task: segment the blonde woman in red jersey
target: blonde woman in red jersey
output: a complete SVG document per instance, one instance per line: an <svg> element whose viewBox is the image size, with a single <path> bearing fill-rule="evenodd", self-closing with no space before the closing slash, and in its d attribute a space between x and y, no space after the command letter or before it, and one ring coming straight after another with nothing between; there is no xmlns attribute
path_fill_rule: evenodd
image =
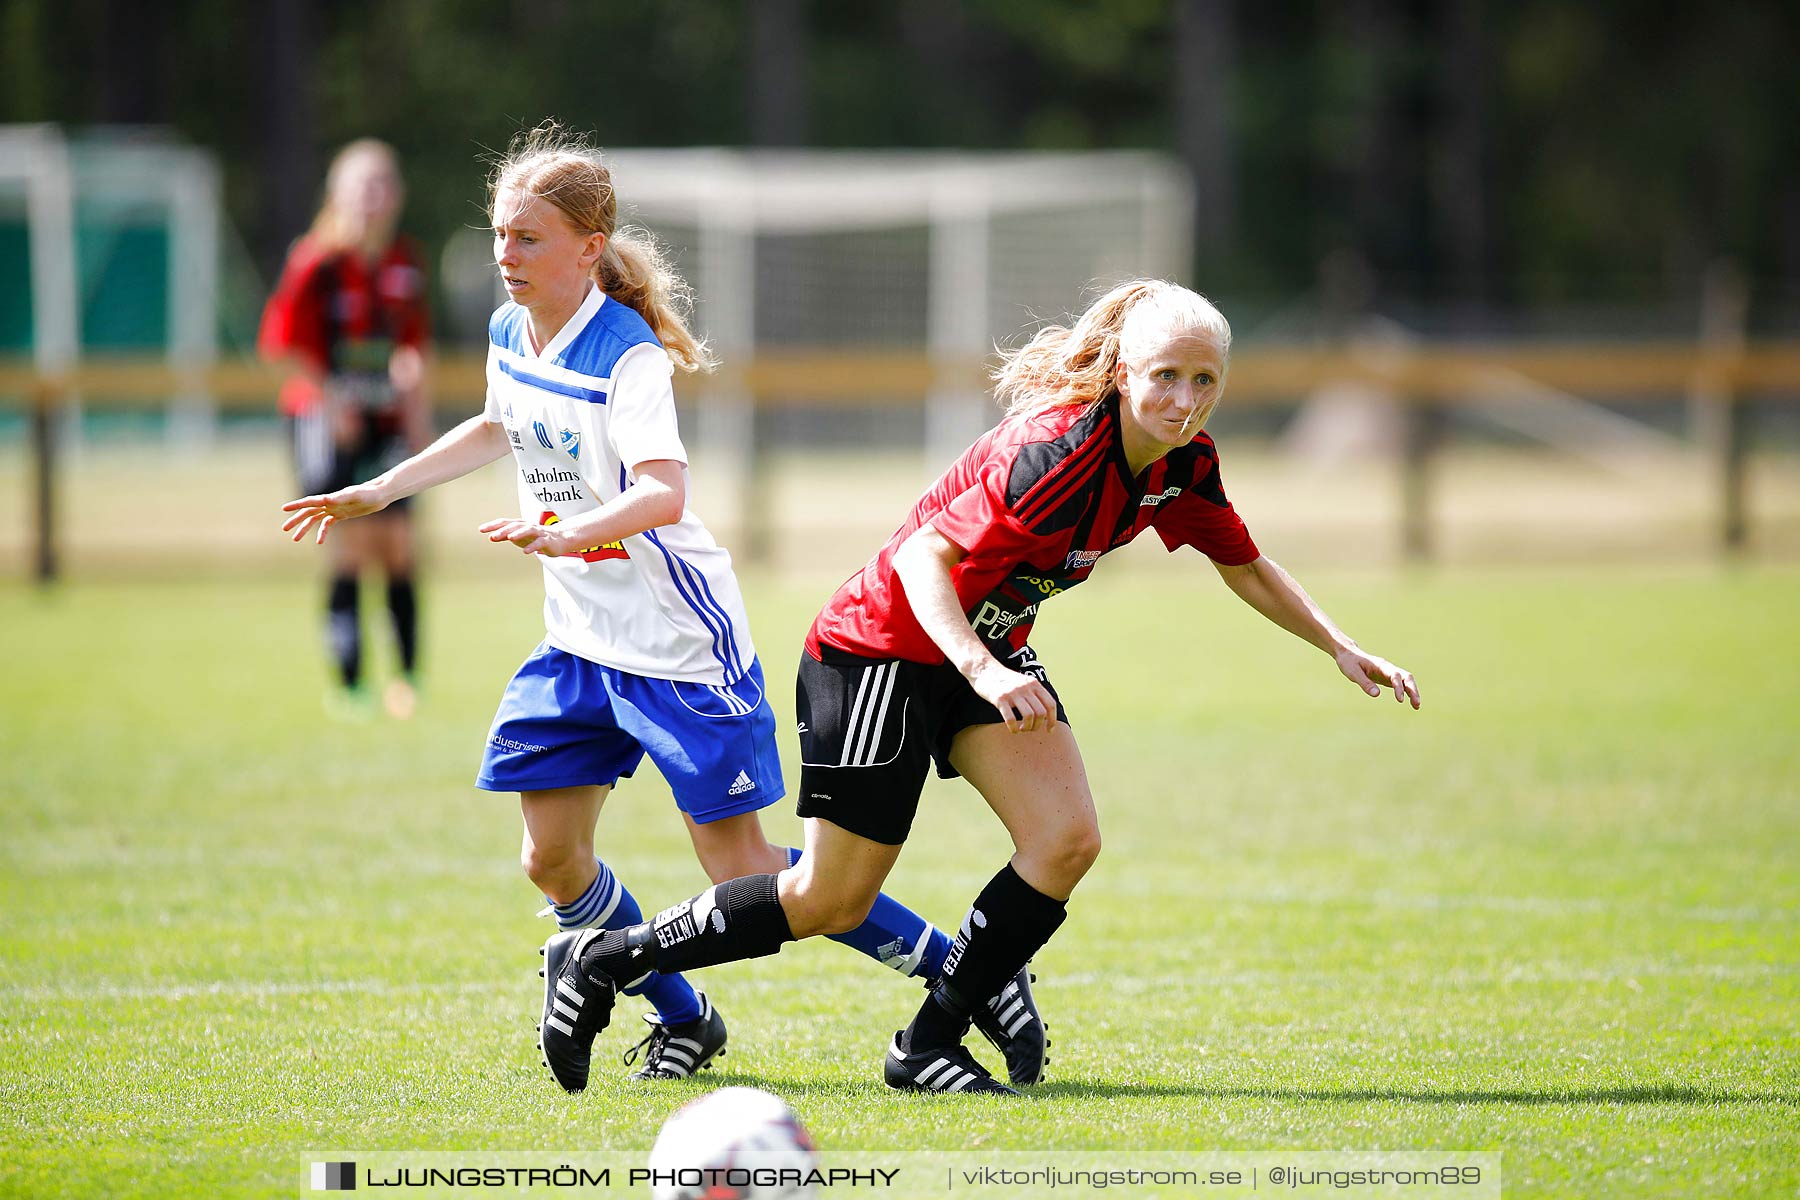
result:
<svg viewBox="0 0 1800 1200"><path fill-rule="evenodd" d="M1009 412L935 483L884 547L827 602L807 637L798 677L803 767L797 808L806 820L806 852L794 868L722 883L628 930L582 935L561 976L583 1014L572 1034L545 1041L551 1056L578 1054L606 1022L616 984L650 970L683 970L776 953L785 942L844 929L862 919L907 838L927 769L968 779L1007 828L1016 852L975 899L933 992L888 1049L883 1077L895 1089L1010 1093L961 1044L971 1021L1007 1023L1024 998L1010 984L1065 919L1067 901L1100 852L1099 824L1079 749L1055 690L1026 640L1042 603L1086 579L1101 556L1150 529L1172 550L1189 545L1207 556L1229 588L1266 618L1329 655L1340 673L1372 698L1387 690L1416 709L1421 701L1411 673L1356 646L1279 566L1261 554L1222 490L1216 446L1202 428L1223 394L1231 331L1215 307L1195 292L1161 281L1135 281L1101 296L1070 328L1048 327L1006 361L997 378ZM1036 1081L1013 1069L1014 1085Z"/></svg>
<svg viewBox="0 0 1800 1200"><path fill-rule="evenodd" d="M328 172L324 201L309 231L295 243L263 315L259 338L261 353L292 368L281 392L281 409L289 421L298 482L305 493L330 493L392 467L430 441L430 414L423 388L423 360L429 341L426 278L418 248L396 230L405 195L396 156L390 145L364 138L340 149ZM328 637L338 679L331 709L351 717L367 710L358 596L360 575L378 567L386 578L386 596L400 657L399 674L384 691L383 702L391 716L412 716L418 647L414 540L409 508L402 502L334 539L328 565Z"/></svg>

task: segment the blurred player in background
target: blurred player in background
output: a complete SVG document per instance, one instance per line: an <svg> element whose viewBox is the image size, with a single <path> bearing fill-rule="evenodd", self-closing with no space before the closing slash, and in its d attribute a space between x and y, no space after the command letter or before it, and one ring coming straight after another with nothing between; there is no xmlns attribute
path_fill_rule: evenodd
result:
<svg viewBox="0 0 1800 1200"><path fill-rule="evenodd" d="M328 172L324 201L309 231L295 243L263 315L259 337L261 352L294 368L281 393L281 409L289 420L299 487L309 493L332 492L393 466L430 441L430 413L422 382L429 335L425 274L417 247L396 232L404 194L395 152L383 142L363 138L340 149ZM369 711L359 611L359 577L372 567L382 569L401 670L382 693L390 715L405 719L413 714L419 637L414 542L410 509L401 501L376 519L343 531L331 546L327 600L329 645L339 677L331 708L336 714L354 716Z"/></svg>
<svg viewBox="0 0 1800 1200"><path fill-rule="evenodd" d="M982 890L965 919L939 981L907 1029L895 1033L883 1069L888 1085L907 1090L1011 1093L961 1045L968 1029L1064 921L1069 896L1098 856L1101 837L1084 764L1057 695L1026 639L1043 602L1087 579L1100 557L1152 528L1171 551L1185 544L1208 556L1232 591L1268 619L1332 656L1339 671L1373 697L1386 685L1400 701L1420 704L1411 674L1356 647L1281 568L1261 554L1222 490L1215 446L1203 427L1224 389L1230 328L1208 300L1174 284L1138 280L1098 299L1072 328L1049 326L1003 364L997 382L1010 411L929 489L885 546L825 604L807 638L799 669L802 770L798 810L806 820L806 852L797 867L725 882L628 930L582 934L568 955L563 981L581 1011L574 1035L545 1036L550 1058L579 1054L606 1020L616 983L652 970L688 969L776 953L785 942L848 928L863 918L908 837L928 769L970 780L1011 834L1016 853ZM1168 677L1145 682L1145 704L1181 706L1205 683L1200 634L1187 613L1121 614L1172 648ZM1030 1082L1008 1062L1012 1083Z"/></svg>
<svg viewBox="0 0 1800 1200"><path fill-rule="evenodd" d="M687 288L646 237L616 228L617 202L609 170L593 148L548 124L521 139L490 180L495 259L510 300L490 320L487 407L424 451L367 483L289 502L285 528L299 538L382 510L403 497L468 473L511 452L517 463L522 516L483 523L488 539L539 557L545 586L546 637L508 685L492 727L477 784L522 794L524 870L549 901L563 931L631 926L642 919L637 902L593 852L598 815L613 785L649 756L670 784L700 862L712 880L783 870L800 854L768 843L756 813L785 794L772 715L731 561L688 506L687 454L677 428L671 373L711 369L707 349L686 326ZM638 973L623 989L655 1004L641 1067L632 1078L679 1078L700 1069L724 1048L727 1028L715 1008L677 974ZM946 935L897 902L877 894L838 939L907 975L935 980L951 947ZM582 998L559 989L570 932L548 942L542 1036L573 1030ZM586 1087L589 1063L585 1045L578 1060L550 1057L557 1081L572 1092ZM1043 1044L1036 1023L1014 1039Z"/></svg>

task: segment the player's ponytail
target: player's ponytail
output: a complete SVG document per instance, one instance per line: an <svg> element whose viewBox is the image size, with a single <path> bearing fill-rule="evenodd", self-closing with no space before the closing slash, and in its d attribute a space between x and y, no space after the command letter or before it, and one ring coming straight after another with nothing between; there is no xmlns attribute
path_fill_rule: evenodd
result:
<svg viewBox="0 0 1800 1200"><path fill-rule="evenodd" d="M1228 360L1231 332L1221 313L1201 295L1174 283L1158 280L1135 280L1117 286L1098 298L1071 326L1047 325L1025 345L1005 355L993 373L997 396L1006 406L1007 415L1102 402L1114 394L1117 363L1153 336L1186 329L1201 329L1212 335Z"/></svg>
<svg viewBox="0 0 1800 1200"><path fill-rule="evenodd" d="M634 309L649 324L672 359L686 371L710 371L717 365L706 345L687 326L687 315L691 310L692 298L689 286L668 261L664 252L647 231L637 228L618 229L608 239L594 274L601 288L611 298Z"/></svg>
<svg viewBox="0 0 1800 1200"><path fill-rule="evenodd" d="M577 231L602 234L607 240L593 277L608 297L633 309L647 322L675 364L686 371L710 371L717 365L704 341L694 334L687 323L692 301L691 290L646 230L617 228L617 198L610 171L596 146L551 120L519 136L489 176L489 208L503 188L544 199L560 210Z"/></svg>

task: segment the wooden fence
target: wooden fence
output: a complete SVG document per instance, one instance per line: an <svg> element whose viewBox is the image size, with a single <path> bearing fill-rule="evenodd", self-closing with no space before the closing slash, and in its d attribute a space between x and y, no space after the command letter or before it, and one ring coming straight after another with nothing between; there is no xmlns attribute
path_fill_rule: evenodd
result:
<svg viewBox="0 0 1800 1200"><path fill-rule="evenodd" d="M1754 414L1761 404L1800 402L1800 342L1718 342L1446 344L1315 347L1245 346L1233 353L1226 400L1230 406L1292 404L1325 387L1364 383L1401 402L1406 430L1401 457L1403 549L1414 560L1431 557L1432 457L1443 437L1446 415L1461 404L1492 404L1495 393L1518 384L1618 404L1686 397L1715 409L1713 448L1719 459L1719 545L1729 553L1744 546L1749 525L1744 466ZM205 395L223 411L269 411L281 378L277 371L253 359L222 362L204 370L183 369L160 359L97 359L50 377L26 363L0 361L0 405L24 406L31 414L34 575L44 582L56 577L57 415L74 396L109 406L162 407L175 395ZM796 404L868 405L923 404L932 395L987 391L986 362L934 360L916 353L765 350L755 358L681 384L697 403L748 405L749 412ZM465 413L479 407L485 389L483 357L458 353L433 364L430 389L439 408ZM754 560L767 532L751 528L743 550ZM753 436L744 487L759 488ZM755 495L747 495L742 512L764 512Z"/></svg>

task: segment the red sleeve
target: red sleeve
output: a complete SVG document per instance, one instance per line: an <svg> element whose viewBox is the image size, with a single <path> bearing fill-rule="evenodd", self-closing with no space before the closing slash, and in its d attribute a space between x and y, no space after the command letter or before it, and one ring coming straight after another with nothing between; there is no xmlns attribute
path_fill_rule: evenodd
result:
<svg viewBox="0 0 1800 1200"><path fill-rule="evenodd" d="M928 519L940 534L963 550L967 560L1000 561L1009 565L1019 561L1044 539L1027 529L1007 503L1010 455L997 455L983 463L972 485L951 498L943 508Z"/></svg>
<svg viewBox="0 0 1800 1200"><path fill-rule="evenodd" d="M1193 485L1157 508L1151 523L1170 552L1184 545L1191 546L1222 565L1244 565L1261 556L1244 523L1224 494L1217 459L1214 455L1204 476Z"/></svg>
<svg viewBox="0 0 1800 1200"><path fill-rule="evenodd" d="M302 239L290 252L277 285L264 310L258 336L258 349L265 357L274 358L295 354L306 357L322 371L329 367L329 353L320 268L324 260Z"/></svg>

